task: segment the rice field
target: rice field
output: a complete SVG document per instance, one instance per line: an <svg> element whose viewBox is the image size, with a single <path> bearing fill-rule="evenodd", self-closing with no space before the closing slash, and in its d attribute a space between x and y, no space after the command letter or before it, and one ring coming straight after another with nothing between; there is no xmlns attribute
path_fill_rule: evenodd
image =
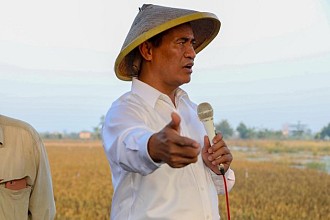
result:
<svg viewBox="0 0 330 220"><path fill-rule="evenodd" d="M73 219L79 220L90 219L109 219L110 213L110 207L113 189L112 191L110 170L100 142L82 142L66 141L64 142L45 142L47 150L53 179L53 186L57 211L56 218L60 220Z"/></svg>
<svg viewBox="0 0 330 220"><path fill-rule="evenodd" d="M299 162L299 157L294 155L302 155L304 161L307 154L309 158L317 158L330 156L330 142L286 141L253 141L226 141L231 148L234 158L232 165L236 175L236 184L229 195L231 219L267 220L322 219L330 219L330 174L321 166L308 166L308 162ZM111 200L113 191L111 181L111 172L100 141L61 141L45 141L51 168L57 212L56 219L94 219L109 219ZM219 196L221 219L226 219L225 196Z"/></svg>

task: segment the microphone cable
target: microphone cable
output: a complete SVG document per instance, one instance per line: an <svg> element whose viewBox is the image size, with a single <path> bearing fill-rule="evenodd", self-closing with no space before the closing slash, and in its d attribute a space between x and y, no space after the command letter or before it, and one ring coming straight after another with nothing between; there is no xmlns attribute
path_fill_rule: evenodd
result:
<svg viewBox="0 0 330 220"><path fill-rule="evenodd" d="M229 202L229 198L227 186L227 183L225 175L224 166L223 164L220 164L219 167L220 172L223 178L224 185L225 191L226 202L227 214L227 220L230 220L230 213Z"/></svg>

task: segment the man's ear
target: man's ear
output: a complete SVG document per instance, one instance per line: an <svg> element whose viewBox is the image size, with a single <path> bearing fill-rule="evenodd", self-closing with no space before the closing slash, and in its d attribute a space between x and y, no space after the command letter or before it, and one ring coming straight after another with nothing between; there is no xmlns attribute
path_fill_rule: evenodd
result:
<svg viewBox="0 0 330 220"><path fill-rule="evenodd" d="M151 61L152 57L152 44L149 42L146 41L144 42L143 43L139 45L139 50L142 57L147 61Z"/></svg>

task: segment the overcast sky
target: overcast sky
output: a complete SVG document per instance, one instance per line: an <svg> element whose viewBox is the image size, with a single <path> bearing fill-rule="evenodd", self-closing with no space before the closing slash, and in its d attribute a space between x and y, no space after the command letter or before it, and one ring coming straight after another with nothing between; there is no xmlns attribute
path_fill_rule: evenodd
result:
<svg viewBox="0 0 330 220"><path fill-rule="evenodd" d="M218 16L222 24L219 34L213 42L197 56L191 83L183 86L196 103L207 101L214 107L216 121L227 119L234 128L243 121L248 127L280 129L286 124L303 123L315 132L330 123L330 3L325 0L235 0L183 1L166 0L146 2L156 4L212 12ZM113 71L114 62L134 18L144 2L124 0L116 2L105 0L51 0L10 1L0 0L0 113L27 121L39 131L69 131L92 130L99 122L99 118L106 113L112 102L120 95L130 89L130 83L119 81Z"/></svg>

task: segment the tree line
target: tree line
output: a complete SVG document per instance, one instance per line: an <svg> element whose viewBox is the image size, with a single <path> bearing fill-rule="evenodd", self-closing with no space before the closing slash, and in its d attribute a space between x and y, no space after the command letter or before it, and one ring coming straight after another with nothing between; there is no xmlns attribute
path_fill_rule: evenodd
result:
<svg viewBox="0 0 330 220"><path fill-rule="evenodd" d="M330 123L326 126L324 126L318 133L314 134L308 129L304 126L298 123L287 130L273 130L265 128L263 129L257 129L253 127L249 127L241 121L236 128L233 128L227 120L223 120L218 123L215 123L215 128L217 132L221 132L225 138L251 139L290 139L323 140L330 140ZM63 132L45 132L41 133L41 137L45 139L81 139L80 132L73 132L69 133ZM101 139L101 131L102 127L105 117L101 115L100 120L96 126L90 132L91 134L90 139L99 140Z"/></svg>
<svg viewBox="0 0 330 220"><path fill-rule="evenodd" d="M326 140L330 140L330 123L326 126L324 126L318 133L314 134L308 129L304 126L301 126L299 123L294 126L292 126L290 130L273 130L265 128L261 129L252 128L247 126L241 121L235 129L231 126L227 120L223 120L220 122L215 124L216 131L220 131L225 138L229 138L252 139L305 139Z"/></svg>

